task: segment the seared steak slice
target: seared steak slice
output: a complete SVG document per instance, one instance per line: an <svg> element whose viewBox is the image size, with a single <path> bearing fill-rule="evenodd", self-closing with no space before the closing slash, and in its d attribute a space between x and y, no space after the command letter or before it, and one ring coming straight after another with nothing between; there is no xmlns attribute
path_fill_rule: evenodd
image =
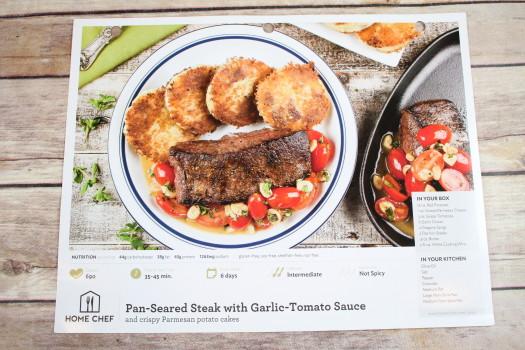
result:
<svg viewBox="0 0 525 350"><path fill-rule="evenodd" d="M241 133L224 137L219 140L205 140L182 142L170 148L169 161L176 171L175 189L177 200L183 204L224 204L244 201L252 194L258 191L259 183L269 178L275 186L294 186L296 180L308 176L311 171L311 164L308 137L304 131L294 132L279 130L264 129L246 133Z"/></svg>
<svg viewBox="0 0 525 350"><path fill-rule="evenodd" d="M456 107L451 101L445 100L432 100L419 102L401 111L401 118L399 128L399 136L402 148L407 154L410 153L416 156L424 150L417 140L417 134L420 129L431 124L442 124L447 126L452 130L453 134L451 143L458 147L465 149L468 145L468 138L466 130L466 123L465 119L459 112Z"/></svg>

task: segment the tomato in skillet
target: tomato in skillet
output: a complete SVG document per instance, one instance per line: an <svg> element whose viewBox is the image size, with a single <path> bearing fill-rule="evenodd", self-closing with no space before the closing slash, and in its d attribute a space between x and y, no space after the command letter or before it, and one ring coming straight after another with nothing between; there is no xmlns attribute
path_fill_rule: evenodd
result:
<svg viewBox="0 0 525 350"><path fill-rule="evenodd" d="M157 205L161 208L168 214L175 217L185 218L188 210L186 206L179 204L175 199L171 199L165 196L162 192L158 192L155 197Z"/></svg>
<svg viewBox="0 0 525 350"><path fill-rule="evenodd" d="M268 210L268 208L264 202L264 197L258 193L254 193L249 197L247 205L248 205L248 210L250 215L253 219L258 220L265 218Z"/></svg>
<svg viewBox="0 0 525 350"><path fill-rule="evenodd" d="M321 185L317 177L311 176L303 180L308 181L313 184L313 188L311 192L306 192L300 191L300 199L297 205L292 208L295 210L299 210L308 207L313 204L320 194L321 190Z"/></svg>
<svg viewBox="0 0 525 350"><path fill-rule="evenodd" d="M447 191L470 191L470 184L466 177L462 173L457 170L450 168L448 168L443 170L441 177L439 181L440 185Z"/></svg>
<svg viewBox="0 0 525 350"><path fill-rule="evenodd" d="M391 175L395 178L399 180L403 180L404 178L403 170L402 170L404 166L408 164L405 153L402 149L398 148L394 148L388 153L387 158L387 167Z"/></svg>
<svg viewBox="0 0 525 350"><path fill-rule="evenodd" d="M173 167L171 167L168 163L164 162L160 162L155 165L153 172L154 172L155 179L160 186L169 185L173 184L175 177L175 173Z"/></svg>
<svg viewBox="0 0 525 350"><path fill-rule="evenodd" d="M469 154L463 150L459 150L457 154L457 159L453 166L451 166L451 168L457 170L462 173L465 174L469 173L471 171L472 167L471 159Z"/></svg>
<svg viewBox="0 0 525 350"><path fill-rule="evenodd" d="M196 219L196 222L204 226L213 227L223 227L227 225L228 221L227 217L225 213L224 206L218 205L209 208L209 213L201 215Z"/></svg>
<svg viewBox="0 0 525 350"><path fill-rule="evenodd" d="M375 202L375 210L377 214L386 219L393 222L403 221L407 219L409 213L409 209L406 203L400 202L395 201L387 197L382 197Z"/></svg>
<svg viewBox="0 0 525 350"><path fill-rule="evenodd" d="M401 192L401 186L390 174L386 174L383 178L383 189L389 198L390 198L395 201L399 202L403 202L407 200L408 196L405 194Z"/></svg>
<svg viewBox="0 0 525 350"><path fill-rule="evenodd" d="M244 216L239 216L235 219L228 217L228 225L233 228L237 230L243 229L249 225L251 221L250 217L246 215L242 215Z"/></svg>
<svg viewBox="0 0 525 350"><path fill-rule="evenodd" d="M286 209L293 208L299 204L301 197L300 191L294 187L281 187L272 189L272 194L267 200L270 207L278 209Z"/></svg>
<svg viewBox="0 0 525 350"><path fill-rule="evenodd" d="M437 166L441 171L444 167L444 161L442 153L433 149L425 151L418 156L416 158L412 163L412 172L417 181L430 181L433 177L433 169Z"/></svg>
<svg viewBox="0 0 525 350"><path fill-rule="evenodd" d="M417 134L417 139L420 144L424 147L428 147L437 142L439 142L443 144L447 143L451 140L452 136L452 130L448 126L440 124L432 124L420 129Z"/></svg>
<svg viewBox="0 0 525 350"><path fill-rule="evenodd" d="M405 180L405 187L407 195L410 196L412 195L412 192L424 192L425 190L426 182L420 181L415 178L411 170L410 170L406 173Z"/></svg>
<svg viewBox="0 0 525 350"><path fill-rule="evenodd" d="M316 145L312 152L311 150L312 171L317 172L322 171L333 160L335 153L335 146L333 142L323 134L321 132L314 130L308 130L307 132L308 138L311 145L315 141Z"/></svg>

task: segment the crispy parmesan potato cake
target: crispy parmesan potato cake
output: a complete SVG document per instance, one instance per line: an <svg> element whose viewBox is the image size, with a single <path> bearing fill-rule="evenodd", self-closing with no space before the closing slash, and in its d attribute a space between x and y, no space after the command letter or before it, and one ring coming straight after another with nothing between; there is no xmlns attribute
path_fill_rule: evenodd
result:
<svg viewBox="0 0 525 350"><path fill-rule="evenodd" d="M272 72L272 68L260 61L254 59L240 58L232 58L217 70L208 88L206 98L206 103L209 111L214 117L224 123L239 126L244 126L256 122L259 118L259 114L256 107L254 98L255 86L262 79Z"/></svg>
<svg viewBox="0 0 525 350"><path fill-rule="evenodd" d="M275 71L257 85L256 100L257 107L265 122L277 129L284 129L296 131L310 129L324 120L330 114L331 103L327 92L325 88L314 69L314 64L311 62L307 64L289 64Z"/></svg>
<svg viewBox="0 0 525 350"><path fill-rule="evenodd" d="M191 140L195 137L192 134L181 129L170 116L165 106L165 88L161 87L141 95L136 98L126 113L125 132L127 140L130 145L139 155L143 155L154 162L167 160L170 147L179 142Z"/></svg>
<svg viewBox="0 0 525 350"><path fill-rule="evenodd" d="M343 33L348 34L360 31L371 25L368 23L344 22L335 22L333 23L326 23L325 25L339 32Z"/></svg>
<svg viewBox="0 0 525 350"><path fill-rule="evenodd" d="M187 69L173 76L166 87L165 102L170 115L181 128L190 132L196 135L200 135L215 130L219 123L209 112L206 105L206 94L207 88L215 72L215 67L205 65Z"/></svg>
<svg viewBox="0 0 525 350"><path fill-rule="evenodd" d="M421 34L416 27L416 23L374 23L374 24L358 32L357 35L364 43L386 53L398 51L407 45Z"/></svg>

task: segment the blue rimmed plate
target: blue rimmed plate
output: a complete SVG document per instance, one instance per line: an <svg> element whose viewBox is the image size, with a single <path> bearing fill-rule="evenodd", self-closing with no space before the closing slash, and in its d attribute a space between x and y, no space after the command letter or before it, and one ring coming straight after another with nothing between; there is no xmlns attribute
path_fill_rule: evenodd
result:
<svg viewBox="0 0 525 350"><path fill-rule="evenodd" d="M353 176L357 152L357 134L355 120L349 100L339 80L322 59L301 43L279 32L266 33L260 26L240 25L220 25L194 31L175 39L154 52L134 73L124 87L116 104L109 131L108 151L111 174L121 200L131 215L147 232L164 245L175 249L182 248L201 247L221 249L262 247L271 244L273 248L289 248L301 242L320 228L335 210L344 196ZM171 217L158 208L150 194L139 158L127 144L124 133L125 112L135 98L143 92L163 86L176 73L188 67L199 65L221 65L229 58L242 56L258 59L273 67L280 67L291 62L298 63L314 62L316 69L332 100L331 116L316 128L334 141L336 148L335 158L328 169L332 175L330 181L324 184L320 198L313 206L299 211L285 221L268 229L251 234L233 234L212 232ZM217 139L232 132L247 131L267 127L263 122L241 128L223 126L202 138Z"/></svg>

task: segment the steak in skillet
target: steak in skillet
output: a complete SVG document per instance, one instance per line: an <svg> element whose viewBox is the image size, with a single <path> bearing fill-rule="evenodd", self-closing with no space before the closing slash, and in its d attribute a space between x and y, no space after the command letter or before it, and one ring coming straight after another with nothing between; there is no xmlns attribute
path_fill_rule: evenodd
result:
<svg viewBox="0 0 525 350"><path fill-rule="evenodd" d="M424 127L433 124L442 124L447 126L452 130L453 134L451 144L463 149L468 149L468 139L465 119L459 112L456 107L451 101L445 100L430 100L419 102L402 110L399 128L399 136L402 148L407 154L410 153L415 156L419 155L423 150L416 137L419 130Z"/></svg>
<svg viewBox="0 0 525 350"><path fill-rule="evenodd" d="M247 133L242 133L226 136L219 140L205 140L182 142L170 148L169 162L175 169L176 177L174 186L178 202L186 205L197 204L224 204L244 201L252 194L258 191L258 184L269 178L275 186L295 186L296 180L308 176L311 171L311 165L308 136L304 131L294 132L282 130L263 129Z"/></svg>

